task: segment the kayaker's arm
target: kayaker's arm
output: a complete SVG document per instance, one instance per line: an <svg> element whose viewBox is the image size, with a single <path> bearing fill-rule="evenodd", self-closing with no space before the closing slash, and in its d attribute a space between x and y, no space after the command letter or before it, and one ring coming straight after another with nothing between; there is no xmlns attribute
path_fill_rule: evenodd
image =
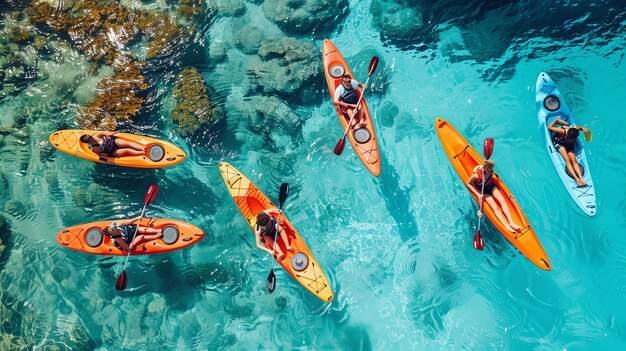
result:
<svg viewBox="0 0 626 351"><path fill-rule="evenodd" d="M283 212L280 209L276 208L270 208L272 209L268 209L264 211L271 216L272 215L277 215Z"/></svg>
<svg viewBox="0 0 626 351"><path fill-rule="evenodd" d="M356 105L354 104L350 104L338 101L337 100L334 104L341 107L350 108L356 108Z"/></svg>
<svg viewBox="0 0 626 351"><path fill-rule="evenodd" d="M124 241L122 237L117 237L113 239L120 247L122 250L128 252L129 250L129 248L125 241Z"/></svg>
<svg viewBox="0 0 626 351"><path fill-rule="evenodd" d="M273 256L274 256L274 251L267 248L261 241L260 229L258 230L255 229L255 232L256 246L260 249L267 252L268 253Z"/></svg>
<svg viewBox="0 0 626 351"><path fill-rule="evenodd" d="M561 121L560 118L557 117L556 119L552 121L548 127L548 130L560 134L564 134L564 132L565 132L563 128L554 127L554 125L558 122L556 121Z"/></svg>
<svg viewBox="0 0 626 351"><path fill-rule="evenodd" d="M474 185L474 181L476 181L478 177L475 173L467 180L466 184L469 190L480 199L481 194L476 189Z"/></svg>
<svg viewBox="0 0 626 351"><path fill-rule="evenodd" d="M584 127L580 126L575 126L575 128L583 132L583 133L587 133L588 131L588 129Z"/></svg>

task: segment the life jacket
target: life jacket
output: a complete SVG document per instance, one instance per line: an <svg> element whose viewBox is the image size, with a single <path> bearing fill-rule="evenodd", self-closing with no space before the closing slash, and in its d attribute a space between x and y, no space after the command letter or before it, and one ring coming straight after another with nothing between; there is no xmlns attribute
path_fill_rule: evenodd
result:
<svg viewBox="0 0 626 351"><path fill-rule="evenodd" d="M341 101L350 104L357 104L359 99L357 88L352 88L352 82L351 85L350 89L347 89L342 83L341 87L343 88L341 96Z"/></svg>
<svg viewBox="0 0 626 351"><path fill-rule="evenodd" d="M575 143L578 137L569 137L567 136L567 132L563 133L565 134L555 134L553 137L553 142L556 144L562 144L560 145L567 144L571 144Z"/></svg>
<svg viewBox="0 0 626 351"><path fill-rule="evenodd" d="M272 216L269 223L260 231L261 238L264 235L275 236L276 232L277 224L276 220ZM259 224L256 224L256 229L259 230L260 228Z"/></svg>
<svg viewBox="0 0 626 351"><path fill-rule="evenodd" d="M106 136L102 136L102 142L100 143L100 147L102 151L103 154L111 156L116 151L117 147L115 143L115 139L112 137Z"/></svg>
<svg viewBox="0 0 626 351"><path fill-rule="evenodd" d="M482 180L483 182L483 173L482 166L478 166L478 169L474 170L477 175L477 179L474 181L474 185L477 189L481 189L483 185ZM488 178L485 178L484 186L485 185L486 186L489 184L493 183L493 176L494 172L491 172L491 173Z"/></svg>

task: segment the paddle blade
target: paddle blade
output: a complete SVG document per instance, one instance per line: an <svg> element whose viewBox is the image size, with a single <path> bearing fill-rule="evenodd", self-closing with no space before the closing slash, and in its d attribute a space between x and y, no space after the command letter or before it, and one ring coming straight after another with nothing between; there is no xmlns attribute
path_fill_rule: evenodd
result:
<svg viewBox="0 0 626 351"><path fill-rule="evenodd" d="M345 146L345 141L346 141L345 137L342 137L336 145L334 149L334 153L339 156L340 155L342 154Z"/></svg>
<svg viewBox="0 0 626 351"><path fill-rule="evenodd" d="M287 201L287 195L289 195L289 183L283 183L280 185L280 189L278 192L278 202L280 203L280 207L283 207L283 202L284 204L286 199Z"/></svg>
<svg viewBox="0 0 626 351"><path fill-rule="evenodd" d="M592 140L592 132L590 130L586 130L588 131L584 132L585 139L589 144Z"/></svg>
<svg viewBox="0 0 626 351"><path fill-rule="evenodd" d="M268 290L270 294L273 293L276 287L276 277L274 273L273 269L272 269L269 274L267 279L268 283Z"/></svg>
<svg viewBox="0 0 626 351"><path fill-rule="evenodd" d="M484 246L483 240L479 230L478 230L475 235L473 241L474 249L479 250L483 250Z"/></svg>
<svg viewBox="0 0 626 351"><path fill-rule="evenodd" d="M157 185L155 184L151 184L146 192L144 199L144 205L146 206L152 202L155 198L157 194L159 189Z"/></svg>
<svg viewBox="0 0 626 351"><path fill-rule="evenodd" d="M376 56L374 56L371 60L369 65L368 72L368 77L371 76L376 69L379 62L379 58Z"/></svg>
<svg viewBox="0 0 626 351"><path fill-rule="evenodd" d="M121 291L125 289L127 285L127 276L125 270L123 270L123 271L117 280L115 286L116 289Z"/></svg>
<svg viewBox="0 0 626 351"><path fill-rule="evenodd" d="M483 153L486 159L489 159L491 156L493 151L494 145L494 139L492 138L487 138L484 140L484 144Z"/></svg>

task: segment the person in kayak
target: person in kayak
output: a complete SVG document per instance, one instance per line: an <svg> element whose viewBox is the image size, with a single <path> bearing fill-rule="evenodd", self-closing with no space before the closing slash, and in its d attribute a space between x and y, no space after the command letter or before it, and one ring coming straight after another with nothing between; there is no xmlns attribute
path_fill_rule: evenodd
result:
<svg viewBox="0 0 626 351"><path fill-rule="evenodd" d="M97 133L92 136L84 134L80 137L80 141L87 144L92 151L99 156L113 157L136 156L144 155L146 152L144 147L140 144L115 137L115 133L107 134L101 133Z"/></svg>
<svg viewBox="0 0 626 351"><path fill-rule="evenodd" d="M143 243L161 238L163 235L161 229L140 226L137 228L140 217L136 217L136 218L114 222L110 225L104 228L103 232L113 240L125 251L129 251ZM137 231L136 236L135 231Z"/></svg>
<svg viewBox="0 0 626 351"><path fill-rule="evenodd" d="M552 140L555 148L560 154L566 163L566 169L568 174L573 177L576 182L578 187L586 187L587 185L583 179L583 175L574 150L575 145L579 135L579 131L588 132L587 128L576 126L568 126L568 123L558 117L551 122L548 128L553 134ZM559 127L554 127L557 122L563 126Z"/></svg>
<svg viewBox="0 0 626 351"><path fill-rule="evenodd" d="M522 228L513 222L508 206L502 194L496 185L493 179L495 161L491 160L486 160L483 165L478 167L467 181L466 184L471 192L478 197L479 201L481 198L481 189L483 186L483 176L484 178L484 200L491 208L500 222L504 225L506 229L513 233L519 232ZM480 210L477 216L482 217L482 213ZM500 205L500 206L496 203L496 199ZM502 214L503 211L506 218Z"/></svg>
<svg viewBox="0 0 626 351"><path fill-rule="evenodd" d="M350 74L344 74L342 78L342 84L336 88L334 96L334 104L340 107L342 113L351 120L357 108L357 104L359 100L359 92L357 86L364 90L367 88L364 84L360 83L353 79ZM354 121L351 127L354 127L357 123L358 118L360 127L365 127L365 116L362 109L359 109L358 114L354 119Z"/></svg>
<svg viewBox="0 0 626 351"><path fill-rule="evenodd" d="M255 235L257 247L267 252L273 256L277 257L281 260L285 258L285 254L278 244L274 246L274 239L277 230L281 239L286 245L288 251L293 252L293 250L289 243L288 238L284 229L281 225L276 222L272 215L281 213L280 209L274 208L262 211L256 215L256 220ZM263 243L266 242L271 247L275 247L275 251L266 247Z"/></svg>

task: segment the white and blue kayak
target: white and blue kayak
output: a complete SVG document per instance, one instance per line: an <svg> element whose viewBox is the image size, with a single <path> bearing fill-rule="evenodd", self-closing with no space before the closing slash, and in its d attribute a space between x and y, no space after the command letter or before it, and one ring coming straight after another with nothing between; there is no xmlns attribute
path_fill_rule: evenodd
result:
<svg viewBox="0 0 626 351"><path fill-rule="evenodd" d="M587 215L592 216L596 214L596 204L595 189L581 139L577 140L574 149L579 164L583 173L583 179L588 186L584 187L578 187L574 178L570 176L566 170L566 164L563 158L555 148L552 139L553 133L549 131L547 127L552 121L558 117L570 125L575 125L575 121L571 112L554 82L545 72L539 74L536 85L536 104L538 112L538 116L541 132L544 136L547 148L551 159L561 180L572 198Z"/></svg>

